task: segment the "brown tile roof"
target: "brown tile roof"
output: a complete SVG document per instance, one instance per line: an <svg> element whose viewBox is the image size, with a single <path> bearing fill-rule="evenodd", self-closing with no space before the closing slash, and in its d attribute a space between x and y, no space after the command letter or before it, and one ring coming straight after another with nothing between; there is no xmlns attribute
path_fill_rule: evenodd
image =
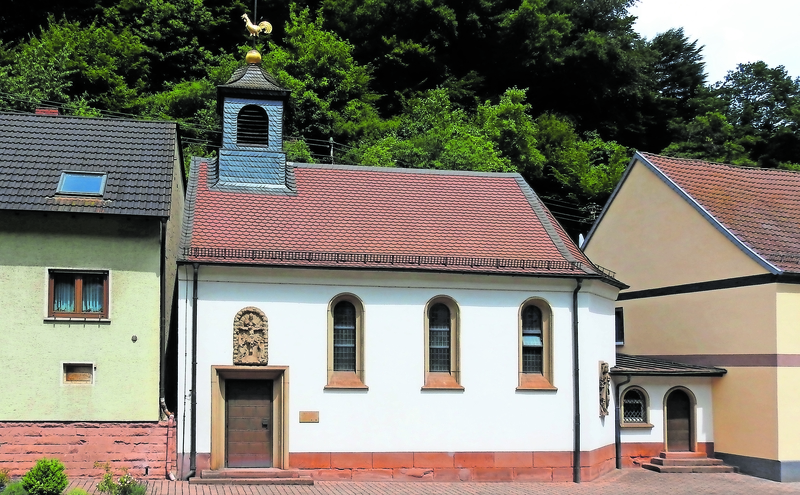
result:
<svg viewBox="0 0 800 495"><path fill-rule="evenodd" d="M196 158L193 164L188 190L182 260L186 261L303 266L324 266L517 274L547 276L605 278L572 242L519 174L500 174L324 165L290 164L294 192L277 194L227 187L217 181L216 162Z"/></svg>
<svg viewBox="0 0 800 495"><path fill-rule="evenodd" d="M716 367L694 365L665 360L646 356L639 356L617 353L616 358L616 364L610 371L612 375L660 376L666 375L681 376L721 376L728 372L725 369Z"/></svg>
<svg viewBox="0 0 800 495"><path fill-rule="evenodd" d="M690 159L673 158L647 153L638 153L638 156L662 173L668 180L692 199L737 241L776 268L773 272L800 272L800 173L791 171L735 166Z"/></svg>

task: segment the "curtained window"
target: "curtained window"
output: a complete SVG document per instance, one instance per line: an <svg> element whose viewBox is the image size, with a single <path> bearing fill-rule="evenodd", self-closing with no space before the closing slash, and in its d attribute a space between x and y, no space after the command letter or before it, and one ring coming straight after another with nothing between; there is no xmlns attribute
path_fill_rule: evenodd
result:
<svg viewBox="0 0 800 495"><path fill-rule="evenodd" d="M49 287L49 306L48 317L108 318L108 272L94 272L88 273L50 270Z"/></svg>

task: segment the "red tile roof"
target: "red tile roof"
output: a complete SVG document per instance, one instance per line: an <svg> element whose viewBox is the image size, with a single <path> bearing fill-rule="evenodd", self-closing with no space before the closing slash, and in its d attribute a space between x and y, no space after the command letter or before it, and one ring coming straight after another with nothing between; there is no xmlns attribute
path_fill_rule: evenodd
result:
<svg viewBox="0 0 800 495"><path fill-rule="evenodd" d="M694 200L737 239L763 259L782 271L800 272L800 173L791 171L735 166L689 159L672 158L646 153L639 154Z"/></svg>
<svg viewBox="0 0 800 495"><path fill-rule="evenodd" d="M602 276L574 244L518 174L492 174L343 166L295 164L289 167L294 175L296 194L269 194L245 188L220 187L216 182L216 164L203 159L195 159L189 185L182 260L187 261L303 266L411 269L565 276Z"/></svg>

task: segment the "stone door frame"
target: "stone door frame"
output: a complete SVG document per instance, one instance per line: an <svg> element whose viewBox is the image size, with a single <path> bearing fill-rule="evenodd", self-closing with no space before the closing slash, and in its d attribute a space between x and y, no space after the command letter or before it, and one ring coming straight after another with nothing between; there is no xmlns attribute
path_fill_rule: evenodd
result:
<svg viewBox="0 0 800 495"><path fill-rule="evenodd" d="M272 413L273 429L272 448L273 468L285 469L289 468L288 441L289 426L288 415L288 389L289 385L288 366L242 366L221 365L212 367L211 380L211 446L210 469L215 470L224 469L226 456L226 436L225 419L226 407L225 380L268 380L273 382Z"/></svg>

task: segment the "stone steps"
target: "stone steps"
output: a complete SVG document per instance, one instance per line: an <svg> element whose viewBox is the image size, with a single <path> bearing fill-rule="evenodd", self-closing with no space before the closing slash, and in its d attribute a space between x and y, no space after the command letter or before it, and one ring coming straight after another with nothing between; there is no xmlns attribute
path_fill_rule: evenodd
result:
<svg viewBox="0 0 800 495"><path fill-rule="evenodd" d="M200 473L200 477L196 477L189 479L190 483L196 484L215 485L313 485L314 481L309 477L305 476L301 476L299 470L285 470L274 468L246 469L227 468L219 470L204 470Z"/></svg>
<svg viewBox="0 0 800 495"><path fill-rule="evenodd" d="M207 479L194 477L189 480L189 484L210 485L314 485L313 479L304 477L298 478L215 478Z"/></svg>
<svg viewBox="0 0 800 495"><path fill-rule="evenodd" d="M722 460L713 458L708 458L705 453L699 452L661 452L659 457L652 458L650 463L641 464L643 468L660 473L730 473L739 472L737 467L725 465Z"/></svg>
<svg viewBox="0 0 800 495"><path fill-rule="evenodd" d="M668 459L659 457L651 459L651 464L666 466L712 466L723 465L723 461L721 459L711 458L698 458L678 459L674 458Z"/></svg>

